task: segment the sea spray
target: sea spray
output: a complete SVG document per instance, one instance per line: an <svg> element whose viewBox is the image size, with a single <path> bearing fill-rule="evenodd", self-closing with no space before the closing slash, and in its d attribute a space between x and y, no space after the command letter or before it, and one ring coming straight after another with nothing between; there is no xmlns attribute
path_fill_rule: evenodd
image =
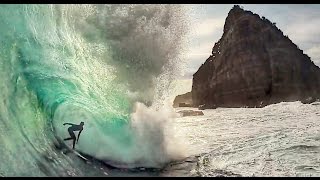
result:
<svg viewBox="0 0 320 180"><path fill-rule="evenodd" d="M174 135L174 128L172 121L179 116L178 115L171 106L167 105L162 107L161 109L157 109L157 107L152 106L147 108L144 104L136 103L134 112L131 117L130 126L135 130L134 133L136 134L137 140L136 146L137 150L136 156L140 159L144 159L143 162L148 162L148 166L154 166L156 163L158 167L162 167L164 163L166 163L173 160L177 160L185 157L185 153L186 148L183 139L177 139Z"/></svg>
<svg viewBox="0 0 320 180"><path fill-rule="evenodd" d="M184 62L180 55L183 51L183 46L186 39L184 35L188 32L185 12L186 8L180 5L170 5L160 4L156 5L150 4L139 5L101 5L97 6L97 10L94 17L89 17L89 25L99 29L101 38L105 39L108 44L112 58L107 62L116 68L116 78L121 82L126 84L129 91L136 93L136 97L135 101L140 101L146 103L150 103L158 100L163 93L170 90L164 87L158 89L160 78L162 78L162 85L171 83L173 78L181 73L181 64Z"/></svg>
<svg viewBox="0 0 320 180"><path fill-rule="evenodd" d="M1 84L0 115L1 145L0 150L3 155L0 159L2 163L0 167L1 173L6 176L17 175L39 176L48 175L55 175L62 176L89 173L85 167L61 153L60 148L56 149L56 137L63 139L69 136L67 132L67 126L61 125L66 122L76 123L85 122L84 130L76 147L79 151L100 159L127 164L138 162L138 166L160 166L174 158L169 148L170 138L166 129L168 120L172 116L161 113L163 101L170 91L171 81L179 72L179 54L185 32L184 9L182 5L0 5L0 15L1 33L0 38L2 47L0 51ZM137 103L137 113L132 111ZM137 102L146 103L147 107ZM144 155L138 154L143 150Z"/></svg>

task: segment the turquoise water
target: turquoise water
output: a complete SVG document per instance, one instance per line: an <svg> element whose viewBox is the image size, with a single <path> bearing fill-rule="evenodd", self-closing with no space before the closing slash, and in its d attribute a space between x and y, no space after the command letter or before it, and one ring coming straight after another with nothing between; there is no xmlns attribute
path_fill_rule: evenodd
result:
<svg viewBox="0 0 320 180"><path fill-rule="evenodd" d="M182 40L181 25L179 30L173 30L180 26L172 23L183 16L176 16L173 6L159 5L142 6L106 5L0 5L0 95L0 162L0 173L4 176L52 176L85 175L95 172L86 166L66 155L56 148L59 139L68 138L67 127L62 123L69 122L77 124L84 120L85 126L76 149L81 152L102 160L108 160L125 164L133 164L137 162L141 165L150 166L161 166L169 160L166 156L161 137L151 138L141 146L141 138L133 127L151 120L142 120L137 124L132 124L132 116L136 102L151 104L165 95L165 89L175 75L175 59L179 50L179 44ZM156 136L163 135L162 130L157 130ZM143 105L139 105L143 109L148 109ZM156 85L161 84L162 89Z"/></svg>

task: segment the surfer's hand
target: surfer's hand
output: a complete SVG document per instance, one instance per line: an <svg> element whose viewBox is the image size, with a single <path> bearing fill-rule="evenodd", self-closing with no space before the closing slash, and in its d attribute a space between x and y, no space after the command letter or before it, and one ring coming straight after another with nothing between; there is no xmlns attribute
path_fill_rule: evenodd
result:
<svg viewBox="0 0 320 180"><path fill-rule="evenodd" d="M66 123L65 123L62 125L66 125Z"/></svg>

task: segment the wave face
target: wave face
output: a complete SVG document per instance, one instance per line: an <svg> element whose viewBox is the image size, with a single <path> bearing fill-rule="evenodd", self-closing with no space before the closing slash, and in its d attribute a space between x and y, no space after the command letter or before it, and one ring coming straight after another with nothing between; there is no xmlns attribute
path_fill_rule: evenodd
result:
<svg viewBox="0 0 320 180"><path fill-rule="evenodd" d="M168 129L171 119L174 115L172 109L163 106L173 80L179 72L179 55L187 29L184 6L178 5L0 5L0 39L1 43L0 54L0 144L1 160L0 169L1 175L6 176L82 175L90 170L84 165L80 165L73 159L63 154L57 147L60 139L68 137L67 126L61 125L66 122L78 124L84 120L85 126L76 149L95 158L133 166L160 167L178 156L178 152L173 152L170 146L173 140Z"/></svg>

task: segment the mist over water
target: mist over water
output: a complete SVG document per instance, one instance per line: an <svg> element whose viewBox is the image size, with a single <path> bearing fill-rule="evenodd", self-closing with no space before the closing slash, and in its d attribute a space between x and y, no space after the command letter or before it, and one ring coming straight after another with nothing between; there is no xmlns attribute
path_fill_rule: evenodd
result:
<svg viewBox="0 0 320 180"><path fill-rule="evenodd" d="M130 92L135 95L137 100L149 103L156 101L163 95L164 91L169 90L162 87L157 87L160 82L170 84L175 77L180 73L183 60L180 56L182 52L188 25L185 14L186 7L179 5L149 5L97 5L94 15L90 16L87 24L90 28L83 32L84 36L90 39L105 40L107 49L110 51L111 58L105 61L116 69L115 74L117 80L125 84Z"/></svg>

